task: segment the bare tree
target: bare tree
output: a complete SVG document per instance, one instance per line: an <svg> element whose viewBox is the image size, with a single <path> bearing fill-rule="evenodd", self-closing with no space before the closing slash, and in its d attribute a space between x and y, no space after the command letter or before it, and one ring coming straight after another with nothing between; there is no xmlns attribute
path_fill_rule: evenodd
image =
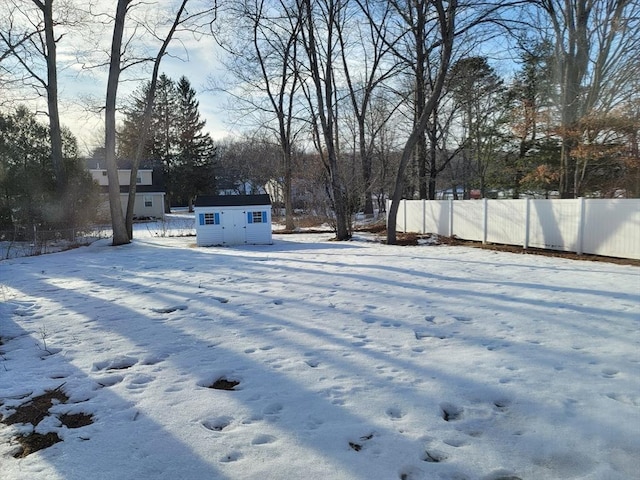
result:
<svg viewBox="0 0 640 480"><path fill-rule="evenodd" d="M456 15L458 11L458 2L454 0L447 2L439 0L427 1L417 0L405 6L412 9L403 16L406 28L418 30L425 33L420 35L423 40L429 41L415 54L431 56L434 52L438 53L439 59L433 85L429 94L416 100L420 112L405 143L397 172L394 191L388 217L387 234L387 244L396 244L396 234L397 214L402 196L406 168L410 161L416 146L423 136L430 117L438 102L449 69L456 32ZM416 63L425 64L425 58L416 58Z"/></svg>
<svg viewBox="0 0 640 480"><path fill-rule="evenodd" d="M127 230L120 197L120 187L118 177L118 169L116 159L116 105L118 84L121 71L122 43L126 16L131 0L118 0L111 46L110 62L105 105L105 157L107 169L110 210L113 234L112 243L115 246L130 243L131 239Z"/></svg>
<svg viewBox="0 0 640 480"><path fill-rule="evenodd" d="M131 0L119 0L114 23L114 30L111 51L105 113L105 148L109 185L110 208L113 228L113 244L118 245L131 242L133 232L133 214L135 202L137 172L139 163L145 148L148 135L159 69L162 58L166 55L168 46L179 26L187 24L190 28L193 22L198 22L216 11L216 7L209 7L199 10L195 13L183 15L186 11L187 0L181 0L173 21L167 33L163 36L150 26L143 23L139 27L145 29L155 40L161 40L161 45L157 54L153 59L153 70L150 85L146 93L145 108L141 133L131 171L126 215L122 215L122 206L120 198L120 186L118 180L115 148L116 140L116 131L115 120L117 89L120 74L125 68L145 62L149 58L138 58L123 62L124 51L123 46L124 26ZM130 37L125 44L133 42Z"/></svg>
<svg viewBox="0 0 640 480"><path fill-rule="evenodd" d="M0 64L12 57L16 71L3 70L9 75L9 79L21 85L34 88L38 94L46 97L52 162L57 194L61 202L60 220L70 220L69 206L65 204L66 178L63 157L62 127L60 122L58 88L57 45L64 35L56 32L56 27L70 28L79 25L79 12L62 0L56 3L60 8L54 9L54 0L23 0L12 2L3 2L2 6L3 26L0 30Z"/></svg>
<svg viewBox="0 0 640 480"><path fill-rule="evenodd" d="M300 5L303 15L302 39L308 62L307 66L310 83L305 91L311 110L313 135L328 177L329 192L335 216L336 239L345 241L351 237L350 226L349 201L345 180L339 167L338 120L336 94L336 69L340 47L339 43L338 26L344 19L347 3L339 0L326 0L315 2L308 0L300 0Z"/></svg>
<svg viewBox="0 0 640 480"><path fill-rule="evenodd" d="M580 171L571 152L577 146L575 131L581 118L588 116L597 108L601 114L607 112L625 96L626 87L637 78L640 62L640 3L636 0L535 0L537 4L545 15L554 37L557 79L559 88L560 134L562 138L559 195L566 198L580 195Z"/></svg>
<svg viewBox="0 0 640 480"><path fill-rule="evenodd" d="M231 54L227 67L233 78L233 87L225 90L234 99L234 111L243 117L243 124L252 123L272 135L280 149L282 176L277 181L282 184L282 194L285 211L285 229L291 230L295 229L292 200L292 181L294 144L303 124L297 118L300 107L297 95L300 88L299 67L299 57L301 18L297 3L293 1L278 0L270 2L263 0L241 0L236 2L229 2L228 13L233 19L233 31L224 36L223 44Z"/></svg>
<svg viewBox="0 0 640 480"><path fill-rule="evenodd" d="M148 89L146 91L145 108L142 120L143 122L133 163L131 168L128 199L125 222L129 238L133 238L133 217L135 205L137 178L138 170L140 161L145 149L149 133L158 76L161 61L166 54L168 46L173 39L175 33L180 26L214 13L215 9L208 8L191 14L186 14L183 18L188 0L182 0L174 17L173 23L162 40L162 43L153 61L153 68ZM154 33L154 37L158 38L158 34Z"/></svg>
<svg viewBox="0 0 640 480"><path fill-rule="evenodd" d="M363 185L364 205L364 214L373 215L372 188L373 163L375 138L396 109L390 109L386 118L379 118L375 128L371 130L372 122L367 123L369 111L376 99L376 91L396 75L399 69L403 68L402 64L392 60L393 46L385 41L388 37L387 29L392 17L393 8L386 2L381 3L370 0L356 0L366 20L361 28L358 21L353 29L350 24L338 23L337 30L339 38L342 66L347 88L347 93L356 122L357 147L359 152ZM356 35L355 41L349 41L349 37ZM378 100L386 97L380 94Z"/></svg>

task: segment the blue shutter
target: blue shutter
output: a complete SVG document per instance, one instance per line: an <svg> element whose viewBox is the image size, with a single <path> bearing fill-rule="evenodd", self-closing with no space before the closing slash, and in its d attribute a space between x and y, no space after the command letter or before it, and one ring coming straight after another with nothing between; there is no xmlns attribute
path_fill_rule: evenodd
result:
<svg viewBox="0 0 640 480"><path fill-rule="evenodd" d="M267 213L266 211L262 211L262 223L267 223Z"/></svg>
<svg viewBox="0 0 640 480"><path fill-rule="evenodd" d="M247 212L247 223L251 224L253 223L253 219L252 212Z"/></svg>
<svg viewBox="0 0 640 480"><path fill-rule="evenodd" d="M205 217L204 213L200 213L199 216L199 224L201 225L205 225Z"/></svg>
<svg viewBox="0 0 640 480"><path fill-rule="evenodd" d="M220 215L217 211L214 215L214 223L217 225L221 224L220 223Z"/></svg>

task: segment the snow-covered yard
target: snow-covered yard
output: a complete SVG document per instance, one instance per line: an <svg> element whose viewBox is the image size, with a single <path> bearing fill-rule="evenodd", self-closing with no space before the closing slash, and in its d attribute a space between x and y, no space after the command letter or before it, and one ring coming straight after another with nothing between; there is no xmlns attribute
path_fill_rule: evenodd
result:
<svg viewBox="0 0 640 480"><path fill-rule="evenodd" d="M194 248L194 237L166 238L146 229L129 246L111 247L106 239L69 252L0 261L0 414L0 476L4 479L154 479L333 479L636 479L640 468L640 269L635 267L445 246L386 247L363 235L350 242L329 242L330 235L274 235L274 245L226 248ZM32 424L8 421L46 397L50 399L36 423L36 433L56 433L61 442L20 458L19 435L33 432Z"/></svg>

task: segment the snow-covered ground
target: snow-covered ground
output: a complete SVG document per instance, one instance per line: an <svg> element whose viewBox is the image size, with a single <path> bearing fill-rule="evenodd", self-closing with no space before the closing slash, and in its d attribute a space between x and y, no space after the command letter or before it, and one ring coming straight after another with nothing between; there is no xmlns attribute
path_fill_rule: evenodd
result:
<svg viewBox="0 0 640 480"><path fill-rule="evenodd" d="M443 246L388 247L361 235L351 242L329 242L330 235L274 235L274 245L225 248L195 248L195 237L165 237L165 233L142 227L131 245L112 247L103 239L88 247L42 256L0 261L0 411L6 423L17 407L58 386L69 399L54 405L37 425L36 433L56 432L62 441L23 458L13 458L20 449L16 436L33 431L31 424L0 425L0 478L9 480L68 479L238 479L360 479L636 479L640 470L640 271L637 267ZM64 413L92 414L93 424L71 429L60 422ZM222 377L234 390L208 388Z"/></svg>

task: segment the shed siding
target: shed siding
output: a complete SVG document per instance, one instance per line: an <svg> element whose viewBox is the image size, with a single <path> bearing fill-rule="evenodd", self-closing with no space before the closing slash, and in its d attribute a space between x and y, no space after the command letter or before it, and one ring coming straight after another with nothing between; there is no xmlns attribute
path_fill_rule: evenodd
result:
<svg viewBox="0 0 640 480"><path fill-rule="evenodd" d="M207 206L195 207L197 243L198 246L213 246L247 244L272 244L271 211L269 205L258 205L256 206ZM205 218L205 214L210 214L208 223Z"/></svg>

